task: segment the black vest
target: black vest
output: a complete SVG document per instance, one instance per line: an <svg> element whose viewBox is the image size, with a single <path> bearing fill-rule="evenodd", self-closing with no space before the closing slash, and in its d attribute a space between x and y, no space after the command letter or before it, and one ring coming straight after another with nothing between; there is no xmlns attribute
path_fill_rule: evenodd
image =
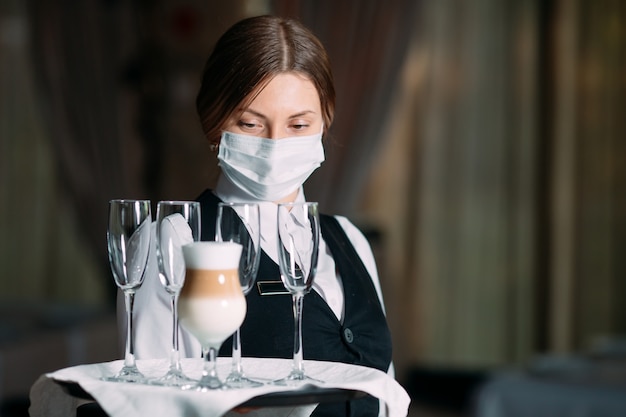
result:
<svg viewBox="0 0 626 417"><path fill-rule="evenodd" d="M334 217L321 214L320 219L322 236L330 250L343 283L344 295L344 323L338 321L332 310L316 291L312 291L304 297L302 330L304 359L331 361L367 366L387 372L391 359L391 336L380 302L371 278L356 251L343 230ZM256 285L247 296L247 314L241 329L242 355L250 357L292 358L294 345L292 299L290 295L261 295ZM378 412L378 401L370 396L342 404L322 404L315 409L314 416L376 416ZM197 197L201 205L201 240L214 240L218 199L209 189ZM263 251L256 283L274 281L281 288L279 266ZM219 352L225 356L231 356L232 340L228 339Z"/></svg>

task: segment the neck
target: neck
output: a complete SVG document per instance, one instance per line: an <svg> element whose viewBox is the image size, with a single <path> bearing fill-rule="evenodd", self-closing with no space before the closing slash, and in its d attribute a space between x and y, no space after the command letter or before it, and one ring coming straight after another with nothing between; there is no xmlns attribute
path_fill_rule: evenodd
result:
<svg viewBox="0 0 626 417"><path fill-rule="evenodd" d="M283 198L274 202L275 204L286 203L294 202L296 199L298 195L299 190L297 188L295 191Z"/></svg>

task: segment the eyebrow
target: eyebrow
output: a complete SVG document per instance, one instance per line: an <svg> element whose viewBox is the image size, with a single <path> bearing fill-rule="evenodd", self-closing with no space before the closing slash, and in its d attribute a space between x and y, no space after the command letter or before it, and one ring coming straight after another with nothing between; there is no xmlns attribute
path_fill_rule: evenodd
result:
<svg viewBox="0 0 626 417"><path fill-rule="evenodd" d="M304 116L308 114L315 114L316 112L312 110L304 110L289 116L288 118L291 119ZM254 110L247 108L249 109L243 109L241 114L246 113L250 113L258 117L265 119L268 117L264 115L264 114Z"/></svg>

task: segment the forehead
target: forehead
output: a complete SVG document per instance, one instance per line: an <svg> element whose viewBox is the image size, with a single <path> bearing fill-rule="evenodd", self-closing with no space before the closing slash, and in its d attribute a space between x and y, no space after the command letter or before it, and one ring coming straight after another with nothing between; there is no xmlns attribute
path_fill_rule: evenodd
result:
<svg viewBox="0 0 626 417"><path fill-rule="evenodd" d="M299 73L293 72L285 72L275 76L250 95L250 100L245 100L249 103L244 106L244 110L252 110L263 113L267 112L288 111L298 112L305 111L312 111L319 114L321 113L321 106L319 94L313 82L307 77Z"/></svg>

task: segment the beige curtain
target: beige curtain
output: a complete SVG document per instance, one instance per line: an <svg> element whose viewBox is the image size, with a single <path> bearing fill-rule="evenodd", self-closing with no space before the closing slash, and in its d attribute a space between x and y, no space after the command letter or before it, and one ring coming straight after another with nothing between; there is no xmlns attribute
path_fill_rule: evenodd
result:
<svg viewBox="0 0 626 417"><path fill-rule="evenodd" d="M415 341L415 358L433 362L467 364L493 364L522 357L531 350L534 303L534 252L536 213L536 200L537 127L533 104L537 101L536 84L536 11L532 2L505 3L487 0L477 0L466 10L438 2L426 11L424 47L430 48L430 91L426 92L419 121L421 146L414 151L420 162L415 172L418 179L413 193L418 219L415 230L417 256L410 265L417 275L413 284L417 301L410 310L416 316L420 337Z"/></svg>
<svg viewBox="0 0 626 417"><path fill-rule="evenodd" d="M124 130L123 126L134 121L128 119L132 112L124 111L123 100L125 92L123 84L124 64L134 44L133 31L129 26L134 16L128 4L89 0L74 4L69 2L30 0L29 5L29 22L33 68L32 77L37 88L38 104L41 110L39 123L44 128L55 159L56 174L63 185L59 196L71 207L84 240L97 265L107 276L107 284L111 284L106 247L106 233L108 200L115 198L148 198L141 183L143 171L143 147L132 130ZM116 289L114 285L106 285L112 295Z"/></svg>
<svg viewBox="0 0 626 417"><path fill-rule="evenodd" d="M600 336L616 337L626 332L624 261L626 174L626 143L623 139L626 61L625 6L622 2L565 0L555 2L474 0L468 2L440 1L421 2L412 52L404 68L403 95L395 104L391 126L382 136L386 147L372 171L362 205L364 212L385 231L385 251L381 258L390 320L400 369L417 364L479 368L526 362L538 353L584 351Z"/></svg>
<svg viewBox="0 0 626 417"><path fill-rule="evenodd" d="M561 0L555 13L554 62L554 113L552 167L550 209L551 254L549 298L549 347L562 352L592 347L603 340L626 336L626 279L626 159L626 120L623 115L626 104L626 3L613 0L590 2Z"/></svg>
<svg viewBox="0 0 626 417"><path fill-rule="evenodd" d="M24 2L15 0L4 3L0 11L0 269L1 301L6 308L33 306L40 302L103 305L106 286L101 271L96 267L97 261L82 233L83 227L77 220L81 211L66 194L62 183L58 182L55 149L50 142L50 131L41 123L51 108L41 105L30 54L34 40L30 35L31 22Z"/></svg>
<svg viewBox="0 0 626 417"><path fill-rule="evenodd" d="M404 134L412 138L391 146L386 164L374 173L389 178L378 182L383 191L386 209L377 214L381 222L400 221L399 225L389 225L393 250L386 256L386 265L394 270L392 292L398 298L393 317L400 317L400 324L394 324L401 361L470 366L492 364L522 357L531 350L534 313L534 252L536 213L537 116L534 109L536 99L536 10L532 1L518 2L514 5L496 1L480 0L458 6L457 2L423 2L412 54L406 68L405 89L411 96L403 102L414 109L400 114L395 130L389 132L389 141L397 143ZM399 177L391 177L400 170Z"/></svg>

